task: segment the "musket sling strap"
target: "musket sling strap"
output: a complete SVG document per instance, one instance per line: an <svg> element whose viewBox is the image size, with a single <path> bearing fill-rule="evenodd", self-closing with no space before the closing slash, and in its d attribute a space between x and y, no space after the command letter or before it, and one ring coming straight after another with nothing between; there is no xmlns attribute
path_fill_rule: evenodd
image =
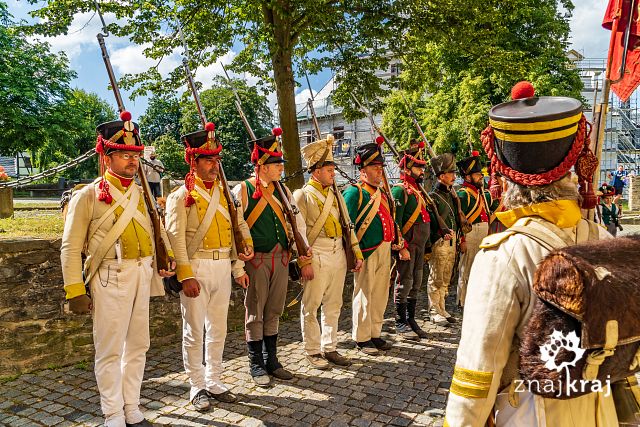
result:
<svg viewBox="0 0 640 427"><path fill-rule="evenodd" d="M148 219L138 210L138 206L140 195L140 191L132 191L137 186L133 185L123 194L115 188L111 188L111 194L115 201L112 208L121 206L128 201L122 213L97 247L97 251L88 258L85 265L86 275L85 284L88 284L97 271L106 254L120 237L131 221L135 218L151 236L152 235ZM116 209L110 209L97 221L100 223L104 222L104 216L112 214ZM135 214L139 212L145 220L143 223L138 219L141 217Z"/></svg>
<svg viewBox="0 0 640 427"><path fill-rule="evenodd" d="M473 207L469 212L469 214L467 217L468 222L471 224L474 222L481 213L483 204L480 207L481 199L485 196L479 192L478 192L477 196L474 196L476 199L475 203ZM468 188L463 188L467 195L468 199L470 199L472 195L471 190L467 189Z"/></svg>
<svg viewBox="0 0 640 427"><path fill-rule="evenodd" d="M333 214L336 218L340 218L335 206L334 207L335 196L332 189L329 189L326 199L321 193L311 186L307 185L304 190L312 194L323 204L321 213L315 223L308 235L308 242L310 246L315 242L326 222L330 214Z"/></svg>
<svg viewBox="0 0 640 427"><path fill-rule="evenodd" d="M198 186L194 188L204 200L208 202L208 207L206 212L196 231L188 243L187 248L188 257L191 259L197 251L202 241L208 230L215 215L219 211L230 223L230 218L229 214L220 204L220 189L215 185L212 197L204 190Z"/></svg>
<svg viewBox="0 0 640 427"><path fill-rule="evenodd" d="M416 208L408 220L403 226L401 231L403 235L407 233L414 224L420 214L425 203L422 197L417 193L414 194L418 203ZM405 193L405 204L408 197L407 193L412 194L406 189L404 189Z"/></svg>
<svg viewBox="0 0 640 427"><path fill-rule="evenodd" d="M358 222L366 212L366 216L357 232L356 236L359 242L361 240L369 226L370 226L373 219L377 214L381 203L381 192L379 188L372 196L367 206L371 206L367 212L367 207L359 214L356 220L356 225Z"/></svg>
<svg viewBox="0 0 640 427"><path fill-rule="evenodd" d="M282 226L289 236L287 224L283 212L283 207L279 201L273 197L274 187L263 188L262 196L258 201L256 205L246 220L247 225L252 228L268 204L272 209L280 221ZM243 181L243 192L246 192L246 183ZM256 185L253 181L252 185Z"/></svg>

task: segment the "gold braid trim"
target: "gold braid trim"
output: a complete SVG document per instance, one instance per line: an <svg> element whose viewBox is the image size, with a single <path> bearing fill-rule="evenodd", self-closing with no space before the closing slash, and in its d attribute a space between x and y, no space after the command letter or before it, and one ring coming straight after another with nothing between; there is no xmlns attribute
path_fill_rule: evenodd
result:
<svg viewBox="0 0 640 427"><path fill-rule="evenodd" d="M480 387L467 384L463 384L459 382L455 379L453 379L450 389L450 392L462 397L467 398L486 398L488 395L490 386L484 386Z"/></svg>
<svg viewBox="0 0 640 427"><path fill-rule="evenodd" d="M457 366L455 366L454 370L453 379L459 381L478 385L483 386L490 386L492 382L493 376L493 372L474 371Z"/></svg>

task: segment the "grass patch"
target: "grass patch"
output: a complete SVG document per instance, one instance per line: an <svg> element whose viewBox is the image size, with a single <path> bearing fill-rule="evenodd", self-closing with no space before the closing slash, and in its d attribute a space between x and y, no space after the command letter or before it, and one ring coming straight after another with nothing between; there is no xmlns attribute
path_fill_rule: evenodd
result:
<svg viewBox="0 0 640 427"><path fill-rule="evenodd" d="M18 199L14 199L14 208L50 208L48 209L54 208L58 209L60 206L60 202L57 200L30 201L25 201Z"/></svg>
<svg viewBox="0 0 640 427"><path fill-rule="evenodd" d="M3 384L13 381L20 377L21 374L19 373L17 374L4 376L0 376L0 385Z"/></svg>
<svg viewBox="0 0 640 427"><path fill-rule="evenodd" d="M0 219L0 239L9 239L21 237L50 238L59 238L62 236L64 225L61 215L58 211L35 210L33 211L18 211L14 212L14 217L10 218Z"/></svg>
<svg viewBox="0 0 640 427"><path fill-rule="evenodd" d="M92 366L89 361L85 360L79 362L74 365L75 368L87 371L91 371L92 370Z"/></svg>

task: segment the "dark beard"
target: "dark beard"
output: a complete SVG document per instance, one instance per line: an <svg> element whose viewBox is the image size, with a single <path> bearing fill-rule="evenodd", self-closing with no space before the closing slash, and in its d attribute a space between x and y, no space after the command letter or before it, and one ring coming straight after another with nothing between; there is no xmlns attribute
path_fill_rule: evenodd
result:
<svg viewBox="0 0 640 427"><path fill-rule="evenodd" d="M410 173L410 176L414 179L417 184L421 184L424 180L424 175L421 175L417 177L412 173Z"/></svg>

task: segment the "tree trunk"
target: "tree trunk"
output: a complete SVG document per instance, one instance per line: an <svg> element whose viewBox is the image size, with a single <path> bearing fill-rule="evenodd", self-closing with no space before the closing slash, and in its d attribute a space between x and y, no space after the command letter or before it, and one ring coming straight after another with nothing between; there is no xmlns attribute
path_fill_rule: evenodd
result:
<svg viewBox="0 0 640 427"><path fill-rule="evenodd" d="M279 113L280 125L283 130L282 140L284 156L287 161L285 164L285 171L288 176L302 169L302 163L300 151L300 146L298 134L296 105L295 102L295 84L292 67L291 54L283 50L280 55L277 54L272 56L272 60ZM302 175L287 182L288 188L293 189L301 188L304 184L304 178Z"/></svg>
<svg viewBox="0 0 640 427"><path fill-rule="evenodd" d="M291 23L289 14L290 4L288 0L283 0L279 6L284 12L280 13L275 13L265 5L263 9L265 22L272 27L274 41L270 47L279 113L280 125L283 131L282 138L284 156L286 160L285 167L285 174L290 175L302 170L302 163L297 123L297 114L295 100L295 83L292 64L293 46ZM288 181L287 185L291 190L301 188L304 184L304 177L301 175Z"/></svg>

